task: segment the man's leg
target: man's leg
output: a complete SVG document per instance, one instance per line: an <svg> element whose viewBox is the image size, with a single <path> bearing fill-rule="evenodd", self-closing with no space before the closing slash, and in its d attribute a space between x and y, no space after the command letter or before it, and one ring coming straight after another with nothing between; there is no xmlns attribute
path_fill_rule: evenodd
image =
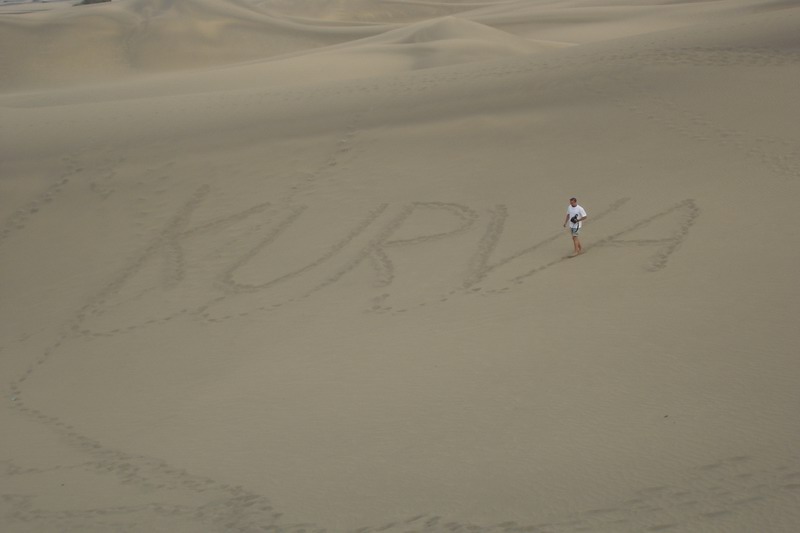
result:
<svg viewBox="0 0 800 533"><path fill-rule="evenodd" d="M573 236L574 254L575 255L577 255L581 253L582 249L580 241L578 237L579 236Z"/></svg>

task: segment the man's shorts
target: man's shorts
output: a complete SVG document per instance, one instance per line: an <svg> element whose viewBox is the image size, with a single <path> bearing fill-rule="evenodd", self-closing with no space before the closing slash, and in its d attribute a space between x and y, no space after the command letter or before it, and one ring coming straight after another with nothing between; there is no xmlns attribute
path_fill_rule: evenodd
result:
<svg viewBox="0 0 800 533"><path fill-rule="evenodd" d="M581 228L579 227L571 227L570 229L572 236L578 236Z"/></svg>

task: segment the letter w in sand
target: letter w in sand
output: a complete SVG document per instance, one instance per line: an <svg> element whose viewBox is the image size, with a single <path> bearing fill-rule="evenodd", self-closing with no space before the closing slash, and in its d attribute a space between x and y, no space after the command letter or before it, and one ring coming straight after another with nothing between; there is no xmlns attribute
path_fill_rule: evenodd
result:
<svg viewBox="0 0 800 533"><path fill-rule="evenodd" d="M564 254L556 252L545 253L546 246L565 237L561 231L492 263L491 256L499 244L508 216L505 206L499 205L491 213L491 218L486 230L478 245L478 249L470 262L463 288L468 289L484 281L496 271L507 271L504 283L521 283L532 276L564 261ZM690 228L700 212L694 201L689 199L604 236L584 247L586 250L603 246L622 246L655 247L657 251L646 261L645 270L656 271L665 268L670 256L687 236ZM601 219L611 220L608 216L617 212L628 202L628 197L614 202L601 212L593 211L591 231L603 226L597 224ZM539 252L539 261L532 261L533 252Z"/></svg>

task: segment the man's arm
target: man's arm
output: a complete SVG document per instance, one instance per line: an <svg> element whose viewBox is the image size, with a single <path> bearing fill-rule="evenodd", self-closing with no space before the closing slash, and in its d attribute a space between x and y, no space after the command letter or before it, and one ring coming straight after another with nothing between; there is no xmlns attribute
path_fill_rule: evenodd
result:
<svg viewBox="0 0 800 533"><path fill-rule="evenodd" d="M568 211L565 217L565 220L563 224L563 227L566 227L566 225L569 220L569 213Z"/></svg>

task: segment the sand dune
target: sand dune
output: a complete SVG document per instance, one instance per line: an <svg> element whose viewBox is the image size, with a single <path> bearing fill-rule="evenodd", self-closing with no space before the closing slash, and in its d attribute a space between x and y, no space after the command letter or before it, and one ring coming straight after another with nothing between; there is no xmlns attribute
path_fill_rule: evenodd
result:
<svg viewBox="0 0 800 533"><path fill-rule="evenodd" d="M6 91L131 79L135 75L212 67L320 50L328 46L345 43L348 50L361 49L361 56L322 61L315 69L304 64L280 73L280 77L300 76L300 81L310 81L300 73L321 69L323 73L357 71L374 54L383 54L380 62L390 65L376 74L411 64L416 68L496 58L506 53L519 53L640 34L708 22L784 7L781 2L692 2L662 5L658 2L612 5L589 2L432 2L316 1L310 2L194 0L190 2L169 0L118 0L89 6L67 7L70 1L40 5L60 7L19 16L0 17L0 89ZM403 49L373 50L369 44L414 44ZM19 3L5 7L19 12ZM437 46L421 46L433 42Z"/></svg>
<svg viewBox="0 0 800 533"><path fill-rule="evenodd" d="M0 375L4 409L0 410L0 529L4 532L208 531L517 532L793 532L800 521L798 309L798 236L789 207L800 183L800 132L795 92L800 83L800 10L793 2L720 0L713 2L262 0L115 0L107 4L73 7L69 3L0 5ZM567 198L575 194L590 214L582 232L585 254L568 259L573 243L562 227Z"/></svg>

